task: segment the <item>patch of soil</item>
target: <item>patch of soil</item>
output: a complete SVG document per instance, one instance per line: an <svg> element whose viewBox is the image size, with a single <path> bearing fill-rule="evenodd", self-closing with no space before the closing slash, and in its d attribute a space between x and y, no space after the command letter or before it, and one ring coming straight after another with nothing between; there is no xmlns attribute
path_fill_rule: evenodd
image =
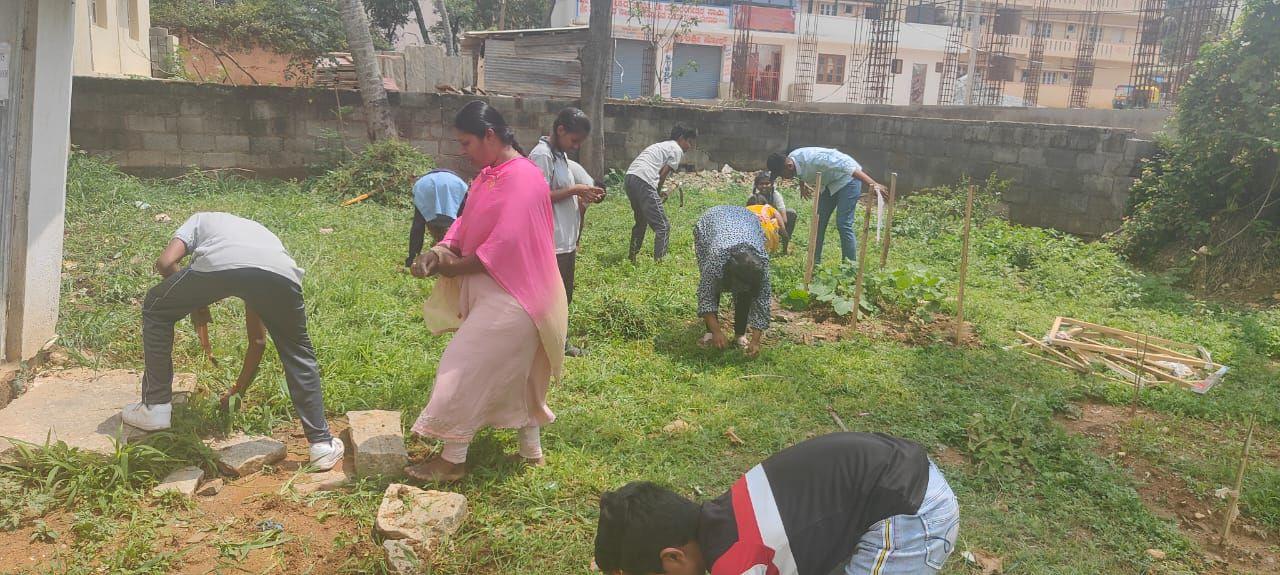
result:
<svg viewBox="0 0 1280 575"><path fill-rule="evenodd" d="M1217 543L1226 510L1226 502L1212 498L1202 499L1193 492L1185 481L1170 469L1143 458L1140 454L1126 452L1121 427L1131 420L1128 407L1087 403L1082 405L1079 419L1060 418L1061 423L1071 432L1091 437L1097 441L1097 450L1101 456L1115 459L1128 469L1144 505L1159 517L1174 521L1184 535L1198 544L1202 557L1213 573L1246 573L1273 574L1280 571L1280 534L1268 533L1248 517L1240 516L1233 525L1230 544L1224 548ZM1136 416L1159 422L1169 420L1170 416L1139 409ZM1253 458L1263 458L1265 453L1254 453ZM1209 434L1221 436L1220 429Z"/></svg>
<svg viewBox="0 0 1280 575"><path fill-rule="evenodd" d="M783 337L797 343L810 344L816 341L839 341L848 338L854 331L871 339L887 339L914 346L921 346L939 343L952 343L954 336L954 317L937 315L932 321L919 325L906 319L884 315L860 319L856 328L850 326L848 318L835 315L825 308L819 308L796 312L782 307L775 302L771 311L775 325ZM970 348L981 347L981 342L974 331L971 323L965 322L961 347Z"/></svg>
<svg viewBox="0 0 1280 575"><path fill-rule="evenodd" d="M156 549L180 554L174 573L208 574L213 572L334 573L350 570L355 559L379 554L383 551L365 537L357 520L342 514L339 504L333 500L296 498L285 488L308 459L308 444L299 429L281 429L272 435L287 445L286 459L272 468L240 478L222 477L225 486L215 495L193 497L191 510L175 510L166 524L157 529ZM17 569L47 567L58 554L68 555L75 536L70 529L71 513L59 511L43 518L48 526L59 533L60 539L52 543L31 541L34 526L27 522L18 530L0 533L0 565ZM270 520L284 526L283 534L273 539L265 537L261 524ZM330 420L335 436L345 428L345 421ZM277 541L274 545L253 549L254 543ZM342 467L349 469L352 458L349 450ZM206 474L205 483L214 478ZM339 540L350 544L338 545Z"/></svg>

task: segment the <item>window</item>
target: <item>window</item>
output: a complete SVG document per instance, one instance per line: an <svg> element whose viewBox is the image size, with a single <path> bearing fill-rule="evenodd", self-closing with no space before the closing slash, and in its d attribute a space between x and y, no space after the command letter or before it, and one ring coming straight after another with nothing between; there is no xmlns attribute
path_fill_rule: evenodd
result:
<svg viewBox="0 0 1280 575"><path fill-rule="evenodd" d="M128 4L127 8L128 12L127 17L130 38L136 41L140 39L139 6L139 0L127 0Z"/></svg>
<svg viewBox="0 0 1280 575"><path fill-rule="evenodd" d="M93 24L103 28L107 27L107 0L89 0L90 20Z"/></svg>
<svg viewBox="0 0 1280 575"><path fill-rule="evenodd" d="M818 54L818 71L816 81L821 84L834 84L839 85L844 83L845 56L841 55Z"/></svg>
<svg viewBox="0 0 1280 575"><path fill-rule="evenodd" d="M1111 42L1116 43L1125 43L1125 30L1122 28L1114 28L1111 32Z"/></svg>
<svg viewBox="0 0 1280 575"><path fill-rule="evenodd" d="M831 16L837 16L837 6L834 4L824 4L826 3L818 5L820 15Z"/></svg>
<svg viewBox="0 0 1280 575"><path fill-rule="evenodd" d="M1053 85L1057 84L1058 72L1045 71L1047 72L1042 72L1041 84L1048 85Z"/></svg>
<svg viewBox="0 0 1280 575"><path fill-rule="evenodd" d="M854 13L854 6L851 4L846 4L844 7L844 14L848 16L852 16Z"/></svg>
<svg viewBox="0 0 1280 575"><path fill-rule="evenodd" d="M1027 29L1030 36L1039 36L1047 38L1052 37L1053 25L1051 22L1033 22L1028 23Z"/></svg>

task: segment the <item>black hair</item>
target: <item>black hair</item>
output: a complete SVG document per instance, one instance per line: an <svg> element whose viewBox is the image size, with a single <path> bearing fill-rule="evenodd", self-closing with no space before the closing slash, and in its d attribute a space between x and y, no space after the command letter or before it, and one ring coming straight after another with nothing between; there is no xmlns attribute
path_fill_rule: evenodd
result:
<svg viewBox="0 0 1280 575"><path fill-rule="evenodd" d="M730 249L729 257L724 266L720 285L721 289L728 291L738 296L745 296L753 298L758 295L763 283L765 275L768 273L766 261L754 250L744 243Z"/></svg>
<svg viewBox="0 0 1280 575"><path fill-rule="evenodd" d="M752 193L748 199L745 205L747 206L760 205L765 205L770 204L770 199L763 194L758 192L756 193Z"/></svg>
<svg viewBox="0 0 1280 575"><path fill-rule="evenodd" d="M656 484L649 482L632 482L612 492L605 492L600 499L600 514L595 543L595 561L601 572L610 573L620 570L626 573L663 573L661 554L663 549L682 546L696 539L700 510L700 506L692 501Z"/></svg>
<svg viewBox="0 0 1280 575"><path fill-rule="evenodd" d="M767 164L768 171L775 179L786 171L786 156L781 153L775 152L768 157Z"/></svg>
<svg viewBox="0 0 1280 575"><path fill-rule="evenodd" d="M565 127L567 132L572 133L589 134L591 130L591 123L589 117L581 109L573 107L566 107L559 112L552 126L552 136L556 134L558 128L562 126Z"/></svg>
<svg viewBox="0 0 1280 575"><path fill-rule="evenodd" d="M510 146L522 155L526 155L524 150L517 142L515 133L497 109L492 107L486 102L482 100L475 100L465 105L456 115L454 121L454 128L462 132L473 135L483 139L488 131L492 130L499 140Z"/></svg>
<svg viewBox="0 0 1280 575"><path fill-rule="evenodd" d="M671 130L670 135L670 140L678 140L682 138L687 139L697 139L697 129L678 122Z"/></svg>
<svg viewBox="0 0 1280 575"><path fill-rule="evenodd" d="M761 171L756 173L754 183L758 185L766 181L772 183L775 179L771 171Z"/></svg>

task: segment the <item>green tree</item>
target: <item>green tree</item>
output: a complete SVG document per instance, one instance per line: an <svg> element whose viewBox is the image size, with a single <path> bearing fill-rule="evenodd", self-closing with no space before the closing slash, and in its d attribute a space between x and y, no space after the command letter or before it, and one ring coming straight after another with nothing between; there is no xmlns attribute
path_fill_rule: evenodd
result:
<svg viewBox="0 0 1280 575"><path fill-rule="evenodd" d="M459 32L497 29L503 2L499 0L443 0L446 6L454 27ZM522 29L543 27L554 0L506 0L506 29ZM446 33L440 23L431 30L433 35Z"/></svg>
<svg viewBox="0 0 1280 575"><path fill-rule="evenodd" d="M1223 281L1272 271L1280 260L1280 160L1280 16L1280 3L1275 0L1247 0L1240 20L1224 39L1204 46L1190 78L1179 98L1172 124L1174 135L1161 141L1161 156L1149 163L1130 195L1130 215L1121 232L1121 247L1132 259L1150 262L1164 255L1163 264L1184 263L1184 254L1195 254L1191 263L1199 284L1215 289Z"/></svg>

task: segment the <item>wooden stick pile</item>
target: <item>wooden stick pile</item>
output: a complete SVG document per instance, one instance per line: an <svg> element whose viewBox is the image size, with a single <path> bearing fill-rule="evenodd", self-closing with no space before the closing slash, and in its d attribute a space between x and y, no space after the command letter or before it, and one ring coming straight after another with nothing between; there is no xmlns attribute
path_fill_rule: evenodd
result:
<svg viewBox="0 0 1280 575"><path fill-rule="evenodd" d="M1039 360L1085 374L1106 371L1105 377L1140 387L1165 383L1173 383L1202 395L1219 383L1229 368L1213 362L1210 353L1203 347L1091 323L1067 317L1058 317L1049 331L1040 339L1020 331L1016 332L1023 341L1004 349L1017 349Z"/></svg>

